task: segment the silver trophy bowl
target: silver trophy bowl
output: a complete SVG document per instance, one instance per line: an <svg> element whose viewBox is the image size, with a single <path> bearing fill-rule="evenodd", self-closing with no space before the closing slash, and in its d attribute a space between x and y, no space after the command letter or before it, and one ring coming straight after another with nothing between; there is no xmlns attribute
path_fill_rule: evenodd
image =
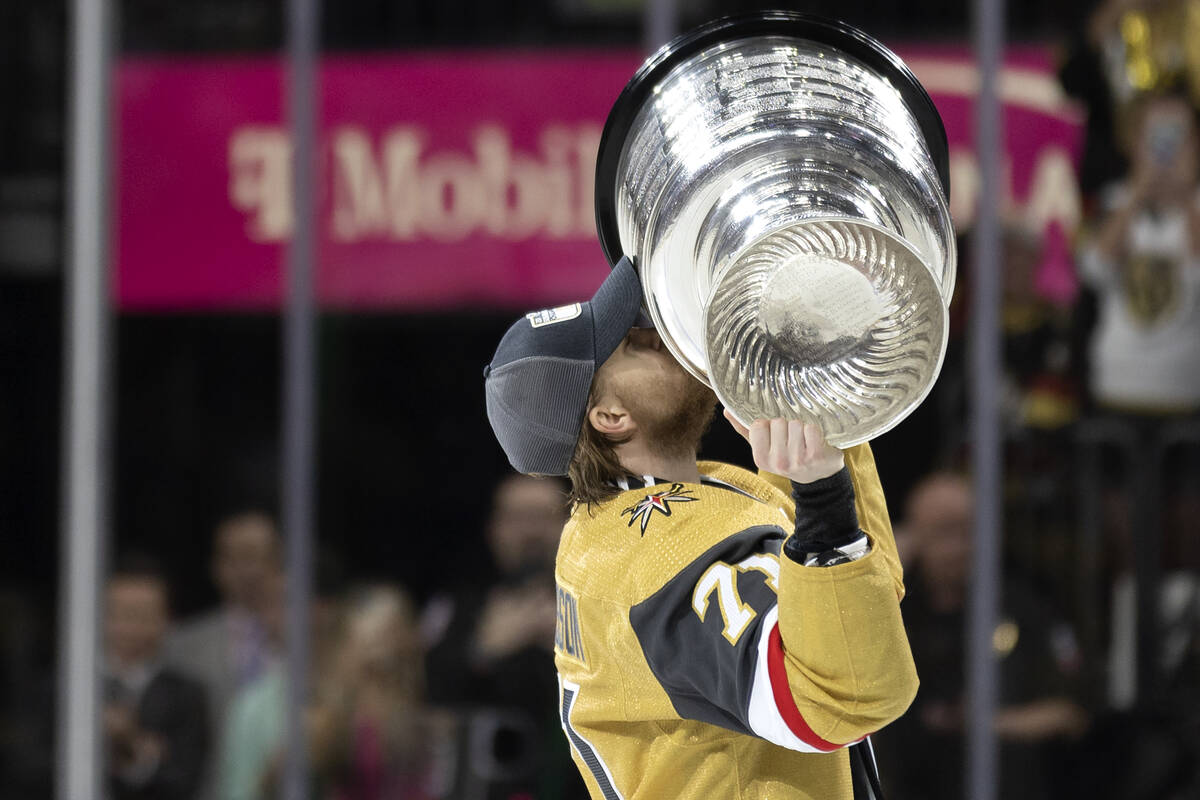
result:
<svg viewBox="0 0 1200 800"><path fill-rule="evenodd" d="M783 11L714 22L677 39L646 62L622 94L606 123L597 170L597 221L602 244L612 263L627 253L639 267L647 313L674 356L743 422L780 416L818 422L833 445L846 447L872 438L897 424L923 400L936 380L946 348L949 300L954 289L956 254L949 204L945 132L928 96L900 59L866 34L840 23Z"/></svg>

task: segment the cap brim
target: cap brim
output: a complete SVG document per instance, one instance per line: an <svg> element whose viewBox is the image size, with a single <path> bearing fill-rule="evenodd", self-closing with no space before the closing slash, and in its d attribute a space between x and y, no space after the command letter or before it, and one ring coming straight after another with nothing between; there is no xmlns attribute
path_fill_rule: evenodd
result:
<svg viewBox="0 0 1200 800"><path fill-rule="evenodd" d="M642 296L641 283L637 271L628 257L624 257L613 267L611 272L589 303L593 316L595 351L595 362L597 368L612 354L637 320L641 312Z"/></svg>

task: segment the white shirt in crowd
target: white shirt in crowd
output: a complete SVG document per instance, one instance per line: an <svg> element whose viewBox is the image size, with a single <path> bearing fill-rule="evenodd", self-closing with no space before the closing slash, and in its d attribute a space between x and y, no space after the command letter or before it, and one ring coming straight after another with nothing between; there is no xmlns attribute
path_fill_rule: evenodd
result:
<svg viewBox="0 0 1200 800"><path fill-rule="evenodd" d="M1126 254L1121 264L1108 260L1090 243L1081 253L1080 268L1084 279L1096 290L1099 300L1099 319L1090 346L1092 395L1100 403L1137 410L1160 411L1184 411L1200 408L1200 263L1191 252L1186 214L1180 208L1159 214L1142 211L1130 222ZM1110 211L1126 202L1128 190L1122 184L1107 191L1105 206Z"/></svg>

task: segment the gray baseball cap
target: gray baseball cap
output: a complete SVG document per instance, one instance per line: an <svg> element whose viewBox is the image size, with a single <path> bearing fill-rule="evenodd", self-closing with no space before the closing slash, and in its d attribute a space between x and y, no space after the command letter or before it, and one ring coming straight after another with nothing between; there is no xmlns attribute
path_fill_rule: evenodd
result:
<svg viewBox="0 0 1200 800"><path fill-rule="evenodd" d="M484 369L487 416L494 432L512 467L525 474L565 475L575 449L587 407L592 380L597 369L612 354L638 319L642 299L640 279L628 256L620 260L590 301L529 313L512 325L503 337L490 364Z"/></svg>

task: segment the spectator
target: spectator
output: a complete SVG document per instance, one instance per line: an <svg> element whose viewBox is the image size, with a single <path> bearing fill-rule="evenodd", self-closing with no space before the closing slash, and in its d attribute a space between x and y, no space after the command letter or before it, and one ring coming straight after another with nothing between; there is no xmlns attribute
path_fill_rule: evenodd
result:
<svg viewBox="0 0 1200 800"><path fill-rule="evenodd" d="M493 509L486 534L494 569L490 579L433 599L426 613L426 628L430 618L440 617L446 622L432 635L436 643L429 657L430 691L434 702L449 705L514 701L517 706L533 707L527 700L529 680L516 663L531 655L534 661L550 660L556 615L553 581L553 564L559 535L566 518L565 496L556 482L513 475L501 482L495 491Z"/></svg>
<svg viewBox="0 0 1200 800"><path fill-rule="evenodd" d="M181 626L168 641L168 663L201 681L208 695L210 715L216 731L224 731L226 713L234 695L260 676L272 659L272 648L262 618L271 588L276 582L281 568L279 535L271 518L259 512L245 512L228 517L217 526L211 574L221 599L217 609ZM210 770L201 796L208 800L219 800L212 790L214 778Z"/></svg>
<svg viewBox="0 0 1200 800"><path fill-rule="evenodd" d="M557 481L512 474L496 487L486 538L494 565L491 578L434 598L427 607L423 627L432 646L427 661L430 697L435 704L466 709L489 707L501 709L526 723L517 727L528 732L532 740L512 747L514 751L538 756L528 764L527 776L505 784L510 792L531 792L540 798L585 796L583 785L571 761L556 713L557 685L552 652L557 615L553 571L558 542L567 514L564 487Z"/></svg>
<svg viewBox="0 0 1200 800"><path fill-rule="evenodd" d="M970 485L962 476L936 474L923 480L912 493L904 526L915 552L906 576L907 593L902 610L922 686L908 713L877 736L882 773L893 800L956 800L963 797L965 613L971 547L970 532L974 508ZM993 646L1000 661L1000 703L995 729L1002 742L1000 796L1032 800L1050 796L1050 776L1045 761L1045 745L1081 734L1086 725L1084 713L1071 699L1071 680L1079 658L1070 629L1055 623L1047 608L1024 586L1008 580L1002 603L1002 618L993 635Z"/></svg>
<svg viewBox="0 0 1200 800"><path fill-rule="evenodd" d="M1105 195L1105 215L1081 256L1080 267L1099 297L1099 321L1091 343L1091 393L1096 403L1108 409L1148 416L1200 410L1200 218L1197 129L1194 112L1187 100L1175 94L1144 98L1137 115L1130 178L1109 188Z"/></svg>
<svg viewBox="0 0 1200 800"><path fill-rule="evenodd" d="M216 796L221 800L252 800L268 797L267 787L273 780L272 775L278 768L288 705L285 668L281 656L275 656L256 680L252 681L232 698L225 719L221 742L220 758L216 772ZM286 588L282 573L276 572L269 575L264 585L259 611L271 652L283 653L286 623Z"/></svg>
<svg viewBox="0 0 1200 800"><path fill-rule="evenodd" d="M1081 188L1087 197L1124 173L1127 167L1129 120L1141 92L1162 91L1172 86L1185 86L1192 99L1200 102L1200 59L1191 44L1200 32L1200 17L1196 13L1194 0L1100 0L1084 23L1075 30L1059 75L1065 91L1086 105L1088 116L1080 174Z"/></svg>
<svg viewBox="0 0 1200 800"><path fill-rule="evenodd" d="M103 725L107 755L109 796L114 800L186 800L195 796L203 774L209 743L209 732L202 686L162 664L161 653L168 622L167 586L163 577L149 562L130 562L111 573L107 588Z"/></svg>
<svg viewBox="0 0 1200 800"><path fill-rule="evenodd" d="M1200 412L1200 140L1195 109L1186 94L1143 95L1133 112L1132 163L1128 179L1110 187L1106 194L1106 213L1081 255L1080 266L1098 294L1101 314L1091 347L1091 390L1099 410L1130 427L1137 437L1138 453L1157 452L1169 421ZM1163 570L1157 590L1161 627L1151 635L1158 650L1152 655L1161 674L1143 682L1174 703L1173 714L1187 705L1176 703L1184 691L1193 697L1200 683L1194 676L1200 584L1196 579L1196 478L1194 449L1179 462L1168 458L1160 462L1160 495L1153 502L1167 524L1160 526L1164 550L1158 567ZM1110 557L1113 563L1108 698L1111 709L1140 713L1154 706L1155 697L1138 696L1136 588L1132 567L1145 522L1134 518L1139 510L1127 479L1141 464L1126 465L1126 479L1112 488L1109 499L1118 513L1105 514L1111 530Z"/></svg>
<svg viewBox="0 0 1200 800"><path fill-rule="evenodd" d="M219 800L249 800L272 797L282 767L287 703L287 666L283 656L286 625L286 583L282 574L277 571L268 575L262 589L261 619L271 655L263 672L233 698L226 716L216 780ZM338 629L341 577L338 562L326 553L318 559L311 613L312 633L310 644L313 657L311 683L316 686L326 672ZM315 790L312 797L322 797Z"/></svg>
<svg viewBox="0 0 1200 800"><path fill-rule="evenodd" d="M424 694L424 656L411 602L401 591L387 586L375 586L354 594L349 601L341 642L323 677L320 694L312 716L314 762L339 800L425 800L441 795L443 787L434 765L450 730L445 721L427 712Z"/></svg>

